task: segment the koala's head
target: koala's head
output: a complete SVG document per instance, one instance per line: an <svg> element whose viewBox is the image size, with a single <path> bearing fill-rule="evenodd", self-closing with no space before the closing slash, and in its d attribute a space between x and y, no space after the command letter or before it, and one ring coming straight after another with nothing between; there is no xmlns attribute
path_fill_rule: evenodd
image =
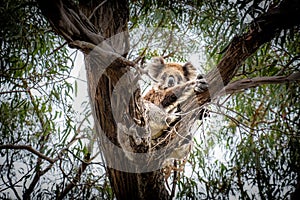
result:
<svg viewBox="0 0 300 200"><path fill-rule="evenodd" d="M149 74L158 82L154 85L158 87L158 89L163 90L173 87L177 85L188 81L196 78L197 74L196 69L192 64L188 62L183 65L176 63L165 63L164 59L161 57L154 57L152 63L147 64L147 67Z"/></svg>

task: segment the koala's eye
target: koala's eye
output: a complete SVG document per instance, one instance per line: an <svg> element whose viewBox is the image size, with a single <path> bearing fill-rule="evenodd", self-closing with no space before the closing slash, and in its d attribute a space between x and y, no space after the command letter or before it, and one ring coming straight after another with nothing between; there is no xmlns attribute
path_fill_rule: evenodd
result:
<svg viewBox="0 0 300 200"><path fill-rule="evenodd" d="M163 74L161 78L162 78L163 82L164 81L166 80L166 74Z"/></svg>
<svg viewBox="0 0 300 200"><path fill-rule="evenodd" d="M173 87L175 84L175 80L174 76L169 76L168 79L168 87Z"/></svg>

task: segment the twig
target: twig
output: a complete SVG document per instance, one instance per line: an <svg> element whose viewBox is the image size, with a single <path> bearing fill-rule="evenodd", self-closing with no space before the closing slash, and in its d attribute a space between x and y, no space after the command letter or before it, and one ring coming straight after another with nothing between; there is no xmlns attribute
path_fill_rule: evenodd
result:
<svg viewBox="0 0 300 200"><path fill-rule="evenodd" d="M17 145L10 144L6 145L0 145L0 149L17 149L26 150L38 156L38 157L43 159L46 160L52 164L56 161L55 160L46 156L35 149L28 145Z"/></svg>
<svg viewBox="0 0 300 200"><path fill-rule="evenodd" d="M60 194L57 198L58 199L63 199L76 185L80 180L81 178L81 176L86 169L89 164L89 163L85 162L88 161L90 159L90 155L89 153L85 156L84 160L86 161L82 161L81 165L77 170L77 172L75 176Z"/></svg>
<svg viewBox="0 0 300 200"><path fill-rule="evenodd" d="M67 42L65 42L59 46L51 52L48 56L53 55L53 54L61 49L66 45L67 45Z"/></svg>

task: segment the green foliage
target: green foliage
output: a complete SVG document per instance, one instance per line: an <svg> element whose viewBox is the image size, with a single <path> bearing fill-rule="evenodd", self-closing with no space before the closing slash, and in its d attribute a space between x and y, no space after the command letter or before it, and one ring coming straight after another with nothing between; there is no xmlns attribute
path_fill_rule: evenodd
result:
<svg viewBox="0 0 300 200"><path fill-rule="evenodd" d="M51 163L24 149L0 149L0 198L22 198L21 194L29 193L33 198L40 199L56 198L74 181L80 170L87 163L86 169L71 191L67 193L66 198L91 198L113 199L114 195L109 185L102 163L97 161L97 153L93 151L95 142L92 125L89 120L90 113L89 104L85 103L84 113L77 113L72 107L73 97L78 92L77 84L70 81L70 72L74 64L62 39L55 35L37 7L35 1L8 0L0 3L1 40L0 93L0 145L25 145L36 150L55 162ZM195 147L185 171L178 182L177 199L227 199L231 198L246 199L287 199L294 190L300 175L300 147L299 126L300 122L299 83L286 83L286 84L262 86L222 98L208 106L212 114L204 120L203 127L204 132L198 131L195 137ZM185 61L192 52L199 52L205 61L205 70L211 69L221 60L223 51L234 36L245 33L251 21L270 7L279 4L278 0L233 1L227 0L215 1L165 1L148 0L130 2L130 21L129 25L132 49L129 53L130 60L139 56L148 59L161 54L171 61ZM236 80L255 77L287 75L299 71L300 39L299 29L282 31L274 40L260 48L242 66L234 78ZM34 182L36 175L39 180ZM33 186L32 192L29 186Z"/></svg>
<svg viewBox="0 0 300 200"><path fill-rule="evenodd" d="M298 83L287 83L289 84L263 86L240 93L231 96L230 100L221 105L211 105L211 114L210 118L204 121L205 128L205 132L196 137L194 152L190 158L190 162L195 165L192 171L192 176L187 176L179 182L179 189L181 184L187 186L192 181L198 182L195 188L188 190L196 190L192 197L202 199L228 199L232 198L245 199L288 199L294 191L297 184L297 177L299 177L300 166L299 159L300 152L299 127L300 106L299 105L299 95L294 95L299 92L299 88ZM182 189L177 196L181 198L188 198L191 194L186 189ZM280 66L279 69L271 68L269 75L279 74ZM258 61L263 63L269 55L265 55ZM221 119L217 118L224 115L223 124L220 124ZM265 71L263 75L268 75L265 68L259 72ZM217 132L215 124L219 124Z"/></svg>
<svg viewBox="0 0 300 200"><path fill-rule="evenodd" d="M27 1L6 1L0 3L1 37L1 50L0 55L1 59L0 78L0 145L6 145L17 146L24 145L37 151L49 158L55 160L51 163L37 157L37 155L25 150L1 149L0 165L1 170L0 185L0 199L6 198L20 199L27 194L37 199L48 199L57 197L72 180L76 176L77 170L84 162L91 162L90 158L86 160L88 154L92 154L93 131L87 118L90 114L88 103L84 113L76 113L72 106L75 89L72 83L70 73L74 64L63 40L55 35L37 7L35 1ZM106 182L102 165L96 162L89 165L83 174L84 178L77 187L83 191L76 190L69 192L69 197L101 194L104 198L108 198L109 193L103 185ZM95 181L99 181L96 188L91 188ZM38 182L35 182L34 178L38 178Z"/></svg>
<svg viewBox="0 0 300 200"><path fill-rule="evenodd" d="M193 166L191 174L186 166L186 170L185 177L180 180L178 198L199 199L288 199L293 192L299 175L300 166L299 159L300 152L299 127L299 121L300 109L299 104L295 104L295 100L299 102L299 97L293 94L300 89L294 84L288 84L286 85L272 85L251 90L237 95L222 108L212 106L212 112L210 118L205 121L205 132L196 135L194 151L190 158L190 162ZM223 124L220 124L220 114L224 115ZM214 127L216 122L220 125L217 132ZM198 184L190 184L195 181ZM239 113L243 113L240 117Z"/></svg>

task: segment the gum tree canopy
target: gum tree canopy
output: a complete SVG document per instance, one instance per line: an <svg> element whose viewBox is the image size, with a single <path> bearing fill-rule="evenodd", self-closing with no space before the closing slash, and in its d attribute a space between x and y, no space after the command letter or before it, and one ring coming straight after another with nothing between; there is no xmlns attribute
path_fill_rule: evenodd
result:
<svg viewBox="0 0 300 200"><path fill-rule="evenodd" d="M15 11L24 7L24 13L29 13L26 9L33 8L41 18L35 19L44 22L36 27L51 25L51 31L47 30L42 34L55 33L59 35L60 39L52 34L52 38L84 53L90 104L95 123L94 127L105 162L105 168L112 191L98 187L103 198L132 199L169 199L174 197L176 182L180 188L176 197L213 199L220 198L228 198L237 194L243 199L251 198L252 193L247 192L247 188L255 185L259 197L270 199L293 194L295 198L300 189L299 118L299 94L300 34L300 4L299 0L267 1L257 0L251 1L153 1L51 0L37 0L14 6ZM216 100L228 95L226 106L235 116L223 113L229 119L226 130L227 148L230 149L230 133L240 134L239 144L233 149L231 166L216 162L216 178L204 172L205 164L203 151L197 146L191 159L193 171L197 168L204 173L197 173L198 181L205 186L201 189L193 180L186 177L180 179L179 172L174 172L172 190L165 182L165 173L161 167L164 161L160 156L161 152L152 150L149 138L148 112L141 98L141 90L138 84L142 71L138 66L154 54L185 61L188 50L194 49L193 45L204 46L206 56L214 61L207 66L206 79L209 85L208 90L190 98L181 107L182 112L187 114L176 126L176 131L181 134L195 123L204 105L212 104L219 108L225 105ZM77 187L83 190L82 194L92 195L96 180L88 182L90 176L84 174L92 162L91 148L82 148L82 154L73 153L80 163L75 171L71 168L69 174L64 171L63 159L65 154L72 153L70 149L78 137L74 137L61 151L54 152L50 147L49 136L54 129L47 129L55 125L48 122L50 117L44 118L42 113L49 112L49 108L41 112L39 102L31 91L30 81L21 71L21 75L14 74L19 85L30 98L33 112L41 128L42 135L36 143L30 143L34 139L28 139L28 145L13 139L2 139L0 145L1 153L7 156L5 163L7 177L1 180L8 180L2 192L10 188L18 198L19 192L14 188L18 183L24 181L23 198L28 199L35 194L46 195L38 186L43 176L56 167L62 171L62 184L53 184L52 195L59 199L66 197L80 197L81 193L72 189ZM24 149L38 157L36 164L18 181L11 179L11 173L13 160L9 161L13 155L3 150ZM289 189L283 191L283 186L274 187L280 179L267 173L268 170L275 171L276 160L271 164L264 156L270 153L280 160L287 151L289 160L279 172L286 172L285 166L289 169ZM134 127L140 136L139 140L129 133L128 142L132 152L128 153L121 147L118 135L130 131L131 120L138 126ZM265 88L275 84L287 86L286 95L288 101L284 102L285 97L277 102L272 102L267 98L277 96ZM170 30L164 47L151 49L157 29ZM275 136L269 137L264 134L268 129L271 136L278 132L283 133L284 143L289 147L277 149ZM163 151L167 157L186 135L169 139L168 150ZM133 32L139 38L146 40L143 47L132 53L131 49L137 46L131 39ZM4 61L1 73L1 80L12 79L5 64L13 61ZM185 34L189 36L187 44L180 45L179 34ZM250 95L238 96L240 92L247 89ZM145 30L147 26L152 32L134 32L134 30ZM55 48L54 53L44 55L56 55L62 46ZM53 93L59 102L62 98L59 93ZM19 34L9 31L3 32L11 36ZM1 130L5 128L4 117L1 122ZM121 124L126 124L127 128L120 130ZM218 112L211 108L211 115ZM7 6L2 3L3 10L7 10ZM42 73L34 77L41 77L46 73ZM178 47L172 47L174 40ZM278 116L283 120L276 121ZM59 70L52 73L59 74ZM268 148L272 150L266 154ZM30 24L21 24L25 27ZM290 105L290 110L285 110ZM1 95L7 94L3 91ZM273 120L269 118L272 114Z"/></svg>

